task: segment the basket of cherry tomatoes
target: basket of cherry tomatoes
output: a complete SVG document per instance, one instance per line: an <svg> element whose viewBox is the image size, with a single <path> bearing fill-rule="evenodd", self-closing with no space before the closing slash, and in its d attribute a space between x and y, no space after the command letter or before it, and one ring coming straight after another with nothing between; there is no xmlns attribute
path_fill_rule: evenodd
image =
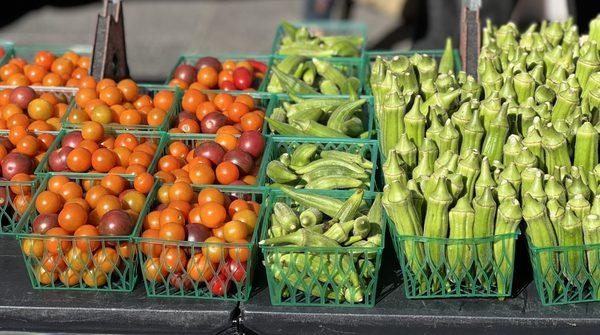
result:
<svg viewBox="0 0 600 335"><path fill-rule="evenodd" d="M88 48L74 51L69 48L45 48L38 46L16 46L9 54L10 58L5 65L0 66L0 85L26 86L30 85L51 86L55 87L62 86L76 87L80 85L80 81L90 77L89 74L91 63L90 49Z"/></svg>
<svg viewBox="0 0 600 335"><path fill-rule="evenodd" d="M166 136L159 132L145 132L105 129L100 123L93 121L87 121L82 124L81 130L70 130L64 129L58 134L35 171L36 175L52 172L58 172L66 175L82 173L107 173L127 175L135 175L145 172L153 173Z"/></svg>
<svg viewBox="0 0 600 335"><path fill-rule="evenodd" d="M182 92L180 89L156 85L139 85L131 79L124 79L118 82L111 79L103 79L97 82L93 78L81 83L77 92L67 111L61 120L63 127L70 128L78 128L88 121L94 121L100 123L106 128L121 130L148 131L163 131L167 130L172 115L179 112Z"/></svg>
<svg viewBox="0 0 600 335"><path fill-rule="evenodd" d="M261 173L265 168L262 156L267 145L266 138L263 134L257 131L248 131L238 135L223 133L215 136L180 134L168 134L162 151L156 165L155 177L165 182L185 181L190 184L201 185L209 185L213 184L239 186L260 185Z"/></svg>
<svg viewBox="0 0 600 335"><path fill-rule="evenodd" d="M168 86L176 86L183 89L192 88L200 90L206 90L245 91L250 90L255 91L264 92L265 88L264 77L267 72L270 61L270 56L264 55L249 55L245 56L237 55L217 55L217 57L201 55L182 55L175 66L170 75L168 81Z"/></svg>
<svg viewBox="0 0 600 335"><path fill-rule="evenodd" d="M174 183L162 184L155 200L141 227L141 234L136 240L144 281L148 296L216 299L221 300L246 301L250 295L252 271L256 254L257 222L261 222L262 211L260 205L266 197L265 190L254 190L242 187L203 187L179 181Z"/></svg>
<svg viewBox="0 0 600 335"><path fill-rule="evenodd" d="M269 106L273 101L272 97L267 94L232 92L219 92L201 91L194 89L189 89L182 95L181 104L181 112L175 115L170 132L171 133L204 134L218 134L227 133L235 135L247 131L263 131L264 116Z"/></svg>
<svg viewBox="0 0 600 335"><path fill-rule="evenodd" d="M49 147L54 141L60 127L59 117L66 109L68 99L73 93L72 89L36 87L34 91L30 86L0 89L0 234L10 234L14 232L16 224L30 202L35 188L34 171L43 159Z"/></svg>
<svg viewBox="0 0 600 335"><path fill-rule="evenodd" d="M138 273L138 260L133 237L139 221L140 226L148 213L149 201L155 196L157 184L153 184L148 194L139 191L133 187L133 177L125 177L114 174L103 175L93 174L84 174L68 176L50 173L44 176L39 187L19 224L17 237L19 241L28 273L33 287L39 289L92 290L129 292L134 288Z"/></svg>

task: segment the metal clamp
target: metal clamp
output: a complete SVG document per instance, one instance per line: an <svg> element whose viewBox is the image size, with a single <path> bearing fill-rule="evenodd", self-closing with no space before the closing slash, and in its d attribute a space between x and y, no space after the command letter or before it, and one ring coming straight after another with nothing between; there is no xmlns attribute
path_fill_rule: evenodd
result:
<svg viewBox="0 0 600 335"><path fill-rule="evenodd" d="M481 29L480 26L480 15L481 0L463 0L463 6L461 12L460 46L461 62L462 60L463 68L467 74L477 78L477 68L479 53Z"/></svg>
<svg viewBox="0 0 600 335"><path fill-rule="evenodd" d="M117 81L125 78L129 78L129 70L127 62L125 40L124 25L121 0L104 0L103 12L98 15L92 60L92 76L98 81L104 78L110 78Z"/></svg>

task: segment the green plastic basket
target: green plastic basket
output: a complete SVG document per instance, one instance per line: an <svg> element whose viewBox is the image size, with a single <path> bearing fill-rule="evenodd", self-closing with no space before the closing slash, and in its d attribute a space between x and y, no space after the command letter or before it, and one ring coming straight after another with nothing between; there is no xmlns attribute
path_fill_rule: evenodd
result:
<svg viewBox="0 0 600 335"><path fill-rule="evenodd" d="M276 102L276 98L273 94L241 91L228 91L206 90L200 91L205 94L214 94L223 92L229 94L234 97L241 95L247 95L251 96L254 100L255 106L254 110L258 109L263 111L266 115ZM166 130L168 130L171 128L177 127L177 123L178 117L180 112L184 112L181 107L178 112L171 114L170 124L170 128ZM264 135L267 135L267 127L264 124L261 131ZM188 134L191 135L200 135L216 137L216 134L204 134ZM182 105L181 101L185 92L180 97L179 106Z"/></svg>
<svg viewBox="0 0 600 335"><path fill-rule="evenodd" d="M278 306L308 306L331 307L373 307L375 302L379 272L384 244L382 240L382 246L373 248L363 247L328 247L267 246L260 245L263 254L267 277L271 304ZM267 238L267 232L270 227L274 203L280 201L292 205L292 200L277 190L270 191L266 210L263 217L261 240ZM348 198L352 192L342 191L313 191L309 193L318 193L344 200ZM377 194L372 192L366 192L364 198L369 206ZM358 297L363 296L362 301L349 301L347 297ZM355 260L352 264L354 271L348 266L348 260ZM382 235L385 236L385 224L382 228ZM301 206L296 212L305 209Z"/></svg>
<svg viewBox="0 0 600 335"><path fill-rule="evenodd" d="M122 130L117 130L105 129L105 135L117 136L120 134L132 134L140 141L145 140L157 142L157 149L152 161L148 167L146 172L154 173L159 157L160 153L164 150L164 146L166 142L166 133L162 132L145 132ZM55 140L46 151L50 153L59 148L63 137L68 133L79 131L74 129L63 129L58 134ZM49 155L45 155L35 171L36 176L52 172L49 167L48 158ZM72 172L62 172L60 173L68 177L72 176L76 177L80 175L80 173ZM133 176L133 174L119 174L122 176ZM100 173L94 173L98 175L107 175Z"/></svg>
<svg viewBox="0 0 600 335"><path fill-rule="evenodd" d="M388 216L387 220L397 255L401 265L405 294L410 299L447 298L498 298L511 297L512 289L516 240L520 234L518 230L514 233L481 238L458 239L440 238L434 238L419 236L405 236L399 235L394 224ZM464 256L459 260L454 257L450 258L447 251L447 247L458 248L457 254ZM478 251L483 251L492 255L492 259L481 261L478 255ZM439 251L439 260L434 259L431 255L431 251Z"/></svg>
<svg viewBox="0 0 600 335"><path fill-rule="evenodd" d="M178 298L193 298L229 301L247 301L250 295L257 249L256 244L259 229L258 225L261 221L264 210L263 205L257 217L257 223L250 241L246 243L226 243L204 242L170 241L137 237L136 243L147 295L151 297ZM171 268L181 268L179 273L173 270L160 273L154 278L146 269L146 264L164 267L160 257L150 257L143 252L143 246L147 246L152 243L152 248L160 248L161 254L168 248L172 248L177 255L186 254L186 259L190 259L206 248L217 248L221 261L217 264L208 262L205 266L197 264L189 267L178 260L176 265L170 264ZM226 255L236 248L250 251L246 263L246 274L235 277L231 272L227 272L228 263ZM243 187L216 187L222 192L228 195L255 201L261 203L266 197L266 192L262 189ZM218 295L210 289L215 285L229 286L229 290L225 291L223 295ZM234 266L241 266L240 254L234 251L237 259L229 258ZM193 190L197 192L207 187L194 185ZM136 235L141 235L141 227L137 226ZM154 198L154 205L158 205L158 201ZM199 273L203 272L202 278Z"/></svg>
<svg viewBox="0 0 600 335"><path fill-rule="evenodd" d="M29 62L33 61L35 54L40 51L49 51L57 56L60 56L69 51L72 51L80 55L91 56L92 54L92 45L53 45L35 44L33 45L14 45L10 58L14 58L17 57L25 59Z"/></svg>
<svg viewBox="0 0 600 335"><path fill-rule="evenodd" d="M138 259L133 238L136 230L127 236L52 236L32 233L32 224L38 214L33 201L27 209L19 223L17 238L21 246L24 262L32 285L34 289L51 290L104 291L117 292L131 292L136 285L138 273ZM155 183L136 222L136 227L141 225L148 212L150 201L155 198L157 187ZM85 182L99 182L103 176L99 174L81 174L68 177L79 184ZM49 179L55 174L46 174L43 179L34 197L47 189ZM53 254L44 246L57 245L57 252ZM59 279L62 270L64 281ZM57 272L59 278L52 280ZM131 182L133 177L126 178ZM55 261L57 257L62 261ZM40 271L45 268L45 272Z"/></svg>
<svg viewBox="0 0 600 335"><path fill-rule="evenodd" d="M343 73L347 77L353 76L359 79L360 83L358 91L359 95L361 93L364 87L365 79L364 61L363 57L359 58L335 57L337 58L327 58L326 60L331 63ZM288 95L284 92L268 92L268 85L273 75L272 68L289 56L274 55L264 80L265 83L264 87L264 91L269 93L280 95ZM327 96L325 95L300 95L301 97L310 98L317 96Z"/></svg>
<svg viewBox="0 0 600 335"><path fill-rule="evenodd" d="M364 81L363 87L365 88L365 94L372 95L372 92L369 79L371 71L371 66L375 59L379 56L383 58L391 58L395 56L404 56L409 57L418 54L425 54L431 56L439 62L443 54L444 50L442 49L435 49L433 50L422 50L400 51L393 51L373 50L365 52L365 61L364 68L365 72L363 77ZM457 73L462 70L461 58L458 49L454 49L453 53L455 65L455 72Z"/></svg>
<svg viewBox="0 0 600 335"><path fill-rule="evenodd" d="M0 43L0 48L3 48L5 52L4 56L0 57L0 66L6 64L11 57L13 53L14 43L11 41L1 40Z"/></svg>
<svg viewBox="0 0 600 335"><path fill-rule="evenodd" d="M208 134L194 134L172 133L166 133L164 141L164 145L158 147L160 148L156 157L156 163L164 156L168 154L169 145L174 141L182 141L191 151L203 142L210 141L214 141L216 135ZM265 141L265 145L262 156L258 159L255 159L255 168L257 169L256 178L256 184L247 186L245 187L255 188L264 185L264 174L263 172L266 168L267 161L264 159L265 153L269 151L269 141L267 137L263 135ZM225 187L230 187L227 185L215 184L211 184L212 186ZM193 184L197 187L206 187L210 185ZM155 163L151 166L156 167ZM235 136L239 138L239 135Z"/></svg>
<svg viewBox="0 0 600 335"><path fill-rule="evenodd" d="M600 301L600 244L572 246L541 247L535 247L529 237L527 236L529 254L534 274L534 279L539 297L543 305L547 306Z"/></svg>
<svg viewBox="0 0 600 335"><path fill-rule="evenodd" d="M363 43L361 48L359 57L361 57L365 52L367 37L367 26L363 23L344 21L322 20L316 20L312 21L292 22L290 23L297 27L303 26L308 28L311 33L321 36L342 35L355 35L363 37ZM272 46L272 54L277 55L283 39L286 35L282 25L280 23L276 31ZM335 58L340 59L344 58L351 59L347 57L331 57L322 59L333 59Z"/></svg>
<svg viewBox="0 0 600 335"><path fill-rule="evenodd" d="M373 140L365 141L357 141L353 139L329 139L286 137L275 137L271 139L271 144L268 151L263 158L267 163L273 160L277 160L281 154L286 153L291 154L300 144L311 143L318 146L317 154L323 150L338 150L350 153L358 154L370 160L373 164L370 174L369 185L367 190L371 191L375 191L375 181L377 169L378 153L377 141ZM267 184L273 183L273 180L266 175L266 168L263 170L264 176L259 178Z"/></svg>
<svg viewBox="0 0 600 335"><path fill-rule="evenodd" d="M362 122L365 130L369 135L369 137L364 139L358 138L352 138L353 141L362 141L375 138L374 133L375 133L374 120L375 117L373 97L371 96L361 96L359 97L368 100L362 107L362 112L360 116ZM283 103L291 101L290 97L286 95L274 95L273 98L274 102L270 106L266 114L267 117L271 117L274 109L278 107L282 107ZM306 99L349 99L349 96L319 96L312 95L308 96L305 96ZM268 135L275 138L280 137L288 137L273 132L266 121L264 127ZM315 139L317 137L307 136L305 138Z"/></svg>
<svg viewBox="0 0 600 335"><path fill-rule="evenodd" d="M267 66L267 73L271 63L271 55L238 54L184 54L180 56L170 72L165 84L168 85L173 76L176 69L179 65L184 64L195 66L195 64L200 58L205 57L213 57L217 59L222 62L226 60L240 61L247 60L254 60L259 61L263 63ZM265 92L266 86L266 82L263 77L260 83L256 89L257 92ZM229 93L238 91L228 91Z"/></svg>
<svg viewBox="0 0 600 335"><path fill-rule="evenodd" d="M25 194L33 195L37 189L40 180L37 178L31 181L16 181L0 180L0 236L5 235L13 235L16 233L17 225L23 213L19 213L17 204L15 202L15 197L19 194ZM38 131L33 134L50 134L55 136L60 132L52 131ZM0 138L8 136L9 132L8 130L0 130Z"/></svg>
<svg viewBox="0 0 600 335"><path fill-rule="evenodd" d="M181 99L183 92L180 88L161 85L142 84L138 85L140 95L141 94L147 94L152 97L157 93L164 90L173 91L174 93L173 103L167 112L163 122L159 126L141 125L122 125L118 123L113 123L105 124L103 128L110 130L144 132L155 132L168 130L168 126L174 115L178 114L181 110ZM79 129L82 125L69 122L69 115L78 107L74 99L72 99L66 112L61 119L61 124L63 128L70 129Z"/></svg>

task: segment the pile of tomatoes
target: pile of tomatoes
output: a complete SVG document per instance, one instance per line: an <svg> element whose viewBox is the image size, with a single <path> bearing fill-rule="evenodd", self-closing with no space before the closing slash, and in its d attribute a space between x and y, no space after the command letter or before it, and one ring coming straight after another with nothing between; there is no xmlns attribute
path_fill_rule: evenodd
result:
<svg viewBox="0 0 600 335"><path fill-rule="evenodd" d="M103 79L97 82L91 77L80 83L79 89L75 96L77 107L70 111L66 121L74 125L80 125L86 121L94 121L104 125L109 124L119 124L125 126L147 125L157 127L163 124L174 101L175 93L171 90L162 90L157 92L152 96L146 93L131 79L126 79L116 82L111 79Z"/></svg>
<svg viewBox="0 0 600 335"><path fill-rule="evenodd" d="M4 89L0 91L0 129L10 129L15 128L19 131L25 130L30 131L56 131L61 128L60 119L67 111L68 103L68 99L65 94L56 92L38 92L27 86L20 86L13 89Z"/></svg>
<svg viewBox="0 0 600 335"><path fill-rule="evenodd" d="M42 285L52 285L58 280L68 287L77 286L102 287L112 280L119 281L125 268L123 263L134 256L135 248L133 243L126 241L122 242L93 239L98 236L123 237L130 235L134 229L140 213L145 206L146 195L132 188L131 183L123 177L116 175L108 175L100 179L87 179L75 181L61 175L54 175L48 179L47 187L39 190L32 204L35 208L30 227L34 235L23 240L21 246L24 254L32 260L35 265L35 276Z"/></svg>
<svg viewBox="0 0 600 335"><path fill-rule="evenodd" d="M265 143L265 139L261 133L254 131L248 131L237 137L230 134L220 134L213 140L196 140L189 144L187 140L179 140L176 135L171 136L171 140L166 149L165 155L159 159L155 176L165 182L183 181L192 184L255 185Z"/></svg>
<svg viewBox="0 0 600 335"><path fill-rule="evenodd" d="M184 89L191 88L200 90L217 89L228 91L233 90L256 90L260 85L267 71L267 65L259 61L249 59L240 61L226 60L222 62L214 57L202 57L196 61L195 65L185 64L181 64L177 66L173 73L173 77L168 84L171 86L177 86Z"/></svg>
<svg viewBox="0 0 600 335"><path fill-rule="evenodd" d="M4 85L25 86L32 85L55 86L68 86L75 87L79 86L80 81L90 77L89 73L91 62L91 57L80 55L72 51L69 51L60 56L58 56L49 51L43 50L36 53L31 63L28 63L25 59L17 57L13 58L6 64L0 67L0 84Z"/></svg>
<svg viewBox="0 0 600 335"><path fill-rule="evenodd" d="M145 279L153 285L163 284L182 291L199 291L205 284L213 295L223 296L236 284L243 284L246 278L247 261L251 254L248 244L251 240L256 227L260 206L257 202L245 200L244 195L226 194L214 188L204 188L197 192L186 182L176 182L172 184L164 184L158 191L158 204L146 217L143 224L142 242L139 246L143 254L142 265ZM188 244L184 247L180 241L205 243L200 245Z"/></svg>
<svg viewBox="0 0 600 335"><path fill-rule="evenodd" d="M159 136L154 137L149 135L145 137L137 137L132 134L124 132L110 133L105 133L104 128L101 124L95 121L87 121L82 124L81 130L68 132L62 138L59 147L49 153L47 168L49 172L103 173L126 174L139 174L145 172L149 169L158 148Z"/></svg>
<svg viewBox="0 0 600 335"><path fill-rule="evenodd" d="M234 134L240 134L241 132L253 130L258 131L262 129L265 114L264 110L257 106L257 101L251 96L246 94L242 94L235 96L228 93L204 93L195 89L189 89L183 95L181 104L182 110L179 114L174 127L168 132L175 133L192 133L215 134L225 133Z"/></svg>

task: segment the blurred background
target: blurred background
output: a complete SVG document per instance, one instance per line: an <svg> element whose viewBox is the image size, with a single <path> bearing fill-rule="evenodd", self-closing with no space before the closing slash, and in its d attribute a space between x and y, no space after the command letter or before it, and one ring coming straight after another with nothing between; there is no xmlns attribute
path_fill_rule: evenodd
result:
<svg viewBox="0 0 600 335"><path fill-rule="evenodd" d="M369 49L426 49L443 48L445 36L452 36L457 47L458 41L461 0L202 0L124 0L125 29L129 65L132 77L140 81L153 82L163 82L181 53L228 53L269 54L277 25L283 19L293 21L315 19L352 20L367 24ZM0 18L0 39L11 40L18 44L35 44L58 45L92 44L98 12L102 9L102 1L80 0L22 0L11 3L11 10L5 10ZM481 16L483 25L488 17L497 25L512 20L520 26L525 27L530 23L544 19L553 20L565 20L570 14L575 17L582 33L586 31L588 21L600 12L600 0L482 0Z"/></svg>

